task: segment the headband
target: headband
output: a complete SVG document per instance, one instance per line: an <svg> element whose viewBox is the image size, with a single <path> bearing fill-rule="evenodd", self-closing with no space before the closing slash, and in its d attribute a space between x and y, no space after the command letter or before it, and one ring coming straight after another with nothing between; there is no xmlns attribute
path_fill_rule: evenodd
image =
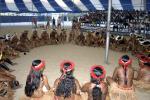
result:
<svg viewBox="0 0 150 100"><path fill-rule="evenodd" d="M75 65L73 62L69 61L63 61L60 65L60 69L64 71L62 72L66 72L65 73L74 69ZM69 68L65 69L64 67L67 62L68 63L71 65L67 67Z"/></svg>
<svg viewBox="0 0 150 100"><path fill-rule="evenodd" d="M128 64L129 66L132 62L132 59L129 58L129 60L127 62L123 61L122 56L119 60L119 64L125 66L123 67L128 67Z"/></svg>
<svg viewBox="0 0 150 100"><path fill-rule="evenodd" d="M36 71L40 71L41 69L45 67L45 61L42 61L42 59L40 64L36 66L32 66L32 69Z"/></svg>
<svg viewBox="0 0 150 100"><path fill-rule="evenodd" d="M139 60L144 63L149 61L149 58L146 56L141 54L137 54L139 55L136 55Z"/></svg>
<svg viewBox="0 0 150 100"><path fill-rule="evenodd" d="M91 67L90 72L91 77L95 79L101 79L105 77L106 72L103 66L99 65L95 65ZM94 72L95 68L100 68L102 70L102 74L99 76L97 76Z"/></svg>

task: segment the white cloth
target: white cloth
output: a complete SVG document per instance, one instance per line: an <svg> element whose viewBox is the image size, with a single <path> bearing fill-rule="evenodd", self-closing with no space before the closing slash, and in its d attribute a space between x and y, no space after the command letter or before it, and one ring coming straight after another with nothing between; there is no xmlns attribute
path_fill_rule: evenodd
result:
<svg viewBox="0 0 150 100"><path fill-rule="evenodd" d="M48 92L48 90L45 85L44 85L42 89L43 91L44 92Z"/></svg>

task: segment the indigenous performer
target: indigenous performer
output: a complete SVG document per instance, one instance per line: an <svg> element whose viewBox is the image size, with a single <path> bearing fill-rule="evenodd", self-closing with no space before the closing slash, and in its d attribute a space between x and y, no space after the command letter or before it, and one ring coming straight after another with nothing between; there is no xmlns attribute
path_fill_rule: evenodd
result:
<svg viewBox="0 0 150 100"><path fill-rule="evenodd" d="M141 53L139 53L135 56L138 58L139 66L141 68L143 68L144 67L144 63L150 62L150 57L145 55Z"/></svg>
<svg viewBox="0 0 150 100"><path fill-rule="evenodd" d="M11 65L15 65L17 63L13 63L7 56L6 54L5 56L5 52L4 48L6 48L2 45L0 45L0 67L6 70L12 72L10 71L15 71L11 69L6 65L6 63Z"/></svg>
<svg viewBox="0 0 150 100"><path fill-rule="evenodd" d="M36 30L34 30L32 35L30 39L32 46L32 48L39 47L41 44L41 42Z"/></svg>
<svg viewBox="0 0 150 100"><path fill-rule="evenodd" d="M110 36L110 48L113 50L115 50L116 46L115 36L112 34Z"/></svg>
<svg viewBox="0 0 150 100"><path fill-rule="evenodd" d="M131 49L132 54L135 54L136 52L137 47L136 49L137 46L135 46L139 44L138 43L136 39L137 39L135 34L133 32L130 36L128 43L128 45L129 47L127 48Z"/></svg>
<svg viewBox="0 0 150 100"><path fill-rule="evenodd" d="M56 30L54 28L50 35L50 44L53 44L51 45L56 44L58 43L58 34Z"/></svg>
<svg viewBox="0 0 150 100"><path fill-rule="evenodd" d="M81 90L83 91L81 92L87 92L88 94L88 100L106 100L106 97L108 90L106 83L104 81L105 76L106 72L103 66L97 65L93 66L92 66L90 71L91 81L84 84Z"/></svg>
<svg viewBox="0 0 150 100"><path fill-rule="evenodd" d="M60 66L62 68L60 68L62 75L61 74L60 78L56 79L54 83L54 88L53 88L55 96L54 99L57 100L82 100L80 95L81 91L80 89L80 85L78 81L73 75L74 67L74 63L70 61L65 61L63 62L62 62Z"/></svg>
<svg viewBox="0 0 150 100"><path fill-rule="evenodd" d="M19 57L19 52L18 52L11 47L10 46L8 42L7 41L3 42L0 43L1 47L0 45L1 51L3 54L3 58L7 58L12 59Z"/></svg>
<svg viewBox="0 0 150 100"><path fill-rule="evenodd" d="M143 68L138 69L140 70L134 70L138 72L138 75L136 79L135 77L136 81L134 81L134 83L136 87L144 90L145 91L149 90L147 91L150 92L150 59L149 61L144 63L142 67Z"/></svg>
<svg viewBox="0 0 150 100"><path fill-rule="evenodd" d="M8 86L12 89L16 89L20 87L19 83L16 79L16 77L9 72L1 68L0 69L0 83L3 82L9 83L8 84Z"/></svg>
<svg viewBox="0 0 150 100"><path fill-rule="evenodd" d="M21 52L29 52L31 47L31 43L28 37L28 32L29 31L25 30L20 37L20 41L18 42L17 47L16 49Z"/></svg>
<svg viewBox="0 0 150 100"><path fill-rule="evenodd" d="M10 44L10 47L13 47L11 48L16 49L17 44L19 40L16 34L13 34L15 35L11 38L10 42L9 46Z"/></svg>
<svg viewBox="0 0 150 100"><path fill-rule="evenodd" d="M63 43L64 44L67 40L67 35L65 30L63 29L62 28L60 35L59 34L58 39L59 43Z"/></svg>
<svg viewBox="0 0 150 100"><path fill-rule="evenodd" d="M49 95L48 95L50 91L50 87L48 81L47 76L43 74L43 72L45 68L45 62L41 60L34 60L32 63L31 69L29 75L27 77L25 88L25 95L31 99L28 100L53 100L51 99L50 99ZM47 99L42 99L44 95L47 95Z"/></svg>
<svg viewBox="0 0 150 100"><path fill-rule="evenodd" d="M107 79L106 79L109 85L110 85L109 90L110 99L113 100L136 100L136 97L134 91L135 93L133 85L134 71L132 67L131 66L132 61L130 57L127 55L123 55L119 60L119 67L116 68L113 74L112 79L111 77L107 77Z"/></svg>
<svg viewBox="0 0 150 100"><path fill-rule="evenodd" d="M50 37L46 30L43 30L42 32L40 42L41 40L41 45L46 45L50 44Z"/></svg>
<svg viewBox="0 0 150 100"><path fill-rule="evenodd" d="M98 32L96 32L94 36L94 46L97 47L101 46L102 42L102 38L101 40L102 37L100 33Z"/></svg>
<svg viewBox="0 0 150 100"><path fill-rule="evenodd" d="M19 82L17 81L15 76L11 74L7 71L2 68L0 68L0 100L13 100L14 91L11 89L16 89L20 87Z"/></svg>
<svg viewBox="0 0 150 100"><path fill-rule="evenodd" d="M81 45L81 46L85 45L85 37L83 33L80 33L80 35L78 35L76 39L76 43L77 45Z"/></svg>
<svg viewBox="0 0 150 100"><path fill-rule="evenodd" d="M75 32L73 31L76 31L72 29L69 35L68 43L69 42L70 43L74 43L75 39Z"/></svg>
<svg viewBox="0 0 150 100"><path fill-rule="evenodd" d="M86 40L86 45L89 46L93 46L94 40L93 34L90 32L89 31L87 36L86 34L86 38L85 42Z"/></svg>
<svg viewBox="0 0 150 100"><path fill-rule="evenodd" d="M28 30L26 30L21 34L20 39L21 42L26 42L24 43L30 44L30 41L28 37Z"/></svg>
<svg viewBox="0 0 150 100"><path fill-rule="evenodd" d="M14 94L13 90L8 86L6 84L8 83L1 81L0 84L0 100L14 100L13 96Z"/></svg>

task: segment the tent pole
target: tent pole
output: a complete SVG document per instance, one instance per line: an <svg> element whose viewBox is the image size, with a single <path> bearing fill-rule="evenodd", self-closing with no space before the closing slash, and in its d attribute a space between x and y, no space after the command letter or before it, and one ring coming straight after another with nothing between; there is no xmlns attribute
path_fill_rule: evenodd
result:
<svg viewBox="0 0 150 100"><path fill-rule="evenodd" d="M63 20L63 30L64 28L64 11L63 14L63 18L60 20L62 20L61 23Z"/></svg>
<svg viewBox="0 0 150 100"><path fill-rule="evenodd" d="M108 65L108 61L109 49L109 45L110 33L110 29L111 15L111 10L112 4L112 0L109 0L108 9L107 23L107 27L106 40L106 44L105 57L105 61Z"/></svg>
<svg viewBox="0 0 150 100"><path fill-rule="evenodd" d="M32 30L34 28L33 21L33 3L31 3L32 9Z"/></svg>

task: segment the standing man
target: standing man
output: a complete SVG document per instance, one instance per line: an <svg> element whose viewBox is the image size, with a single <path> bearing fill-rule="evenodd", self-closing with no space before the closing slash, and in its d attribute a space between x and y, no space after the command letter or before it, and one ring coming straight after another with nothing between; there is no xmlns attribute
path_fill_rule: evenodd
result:
<svg viewBox="0 0 150 100"><path fill-rule="evenodd" d="M110 85L109 89L109 93L111 100L136 100L136 98L134 92L135 92L134 89L133 85L134 71L132 67L131 66L132 62L131 58L127 55L123 55L119 60L119 67L116 68L114 72L112 77L107 77L107 79L106 79L109 85Z"/></svg>
<svg viewBox="0 0 150 100"><path fill-rule="evenodd" d="M47 16L47 20L46 29L49 28L50 28L50 20L51 20L49 16Z"/></svg>
<svg viewBox="0 0 150 100"><path fill-rule="evenodd" d="M56 26L55 22L55 18L53 17L52 22L52 26L54 30Z"/></svg>
<svg viewBox="0 0 150 100"><path fill-rule="evenodd" d="M34 27L37 28L37 20L34 16L32 19L32 23L36 26Z"/></svg>
<svg viewBox="0 0 150 100"><path fill-rule="evenodd" d="M59 16L57 20L57 28L60 29L61 29L61 17Z"/></svg>

